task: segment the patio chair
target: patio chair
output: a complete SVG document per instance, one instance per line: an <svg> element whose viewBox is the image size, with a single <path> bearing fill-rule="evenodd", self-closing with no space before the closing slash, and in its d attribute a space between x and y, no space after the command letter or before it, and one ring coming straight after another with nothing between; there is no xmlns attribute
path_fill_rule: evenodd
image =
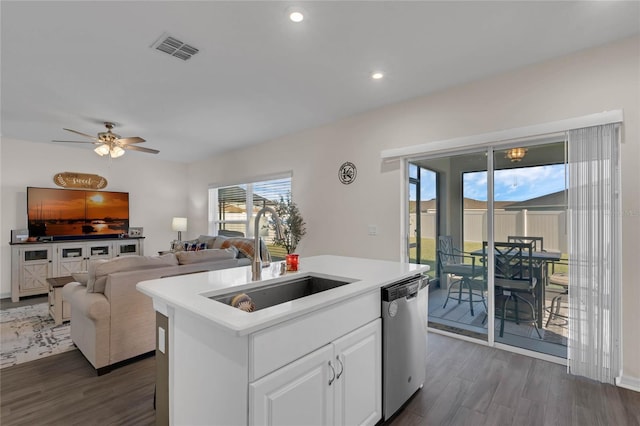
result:
<svg viewBox="0 0 640 426"><path fill-rule="evenodd" d="M453 247L453 241L451 236L440 236L439 240L438 259L439 269L441 276L440 282L448 282L444 277L448 277L451 281L448 285L447 295L442 309L446 308L449 299L457 299L459 305L462 301L468 301L470 306L470 312L473 317L474 313L474 303L482 301L486 313L487 307L485 298L486 284L486 280L484 280L483 265L476 265L476 257ZM454 296L450 295L454 289Z"/></svg>
<svg viewBox="0 0 640 426"><path fill-rule="evenodd" d="M536 301L535 288L537 281L534 272L534 262L532 262L533 243L494 242L495 254L494 261L495 265L494 280L497 294L500 288L502 301L500 332L500 338L504 333L504 323L506 319L513 320L518 324L522 322L533 324L540 340L542 338L538 328L536 310L534 303L540 303ZM488 243L483 242L483 253L486 257ZM520 304L528 308L529 312L521 311ZM513 314L507 319L508 310ZM512 307L507 306L511 301ZM534 302L533 304L529 299L530 297Z"/></svg>
<svg viewBox="0 0 640 426"><path fill-rule="evenodd" d="M527 236L508 236L508 242L521 243L532 243L532 248L534 252L544 252L543 237ZM546 268L547 268L546 262L534 260L534 267L539 269L538 276L544 281L546 277L548 276ZM545 288L548 283L544 282Z"/></svg>
<svg viewBox="0 0 640 426"><path fill-rule="evenodd" d="M507 239L508 242L523 243L527 243L532 242L532 248L534 252L539 251L544 251L543 241L543 237L527 236L508 236Z"/></svg>
<svg viewBox="0 0 640 426"><path fill-rule="evenodd" d="M551 263L551 270L547 282L546 292L556 293L556 295L552 298L550 308L545 308L549 315L545 327L548 327L552 319L559 318L569 318L565 315L560 314L561 304L564 296L568 294L569 286L569 276L567 268L568 268L568 262L565 258L561 260ZM565 271L555 270L559 266L565 266Z"/></svg>

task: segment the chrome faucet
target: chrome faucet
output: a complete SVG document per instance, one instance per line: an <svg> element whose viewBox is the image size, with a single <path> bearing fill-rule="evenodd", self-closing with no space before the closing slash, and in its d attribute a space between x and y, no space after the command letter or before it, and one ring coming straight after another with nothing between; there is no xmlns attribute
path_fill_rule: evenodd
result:
<svg viewBox="0 0 640 426"><path fill-rule="evenodd" d="M261 275L262 265L259 229L260 219L266 212L270 212L275 222L275 230L277 238L282 238L283 233L282 228L282 222L274 209L266 206L259 210L255 217L254 228L254 259L252 265L252 280L261 280Z"/></svg>

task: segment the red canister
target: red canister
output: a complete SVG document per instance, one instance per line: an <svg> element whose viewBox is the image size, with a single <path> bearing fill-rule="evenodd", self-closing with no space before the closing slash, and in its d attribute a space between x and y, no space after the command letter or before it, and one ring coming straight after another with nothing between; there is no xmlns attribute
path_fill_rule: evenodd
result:
<svg viewBox="0 0 640 426"><path fill-rule="evenodd" d="M298 269L299 259L299 255L297 254L287 254L286 257L286 261L287 271L297 271Z"/></svg>

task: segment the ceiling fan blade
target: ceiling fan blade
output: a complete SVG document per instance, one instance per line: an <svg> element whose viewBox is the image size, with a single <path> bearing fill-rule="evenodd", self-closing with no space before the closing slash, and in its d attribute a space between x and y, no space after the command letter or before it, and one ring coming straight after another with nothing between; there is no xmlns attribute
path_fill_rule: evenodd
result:
<svg viewBox="0 0 640 426"><path fill-rule="evenodd" d="M126 145L121 147L128 150L134 150L142 152L150 153L155 154L159 153L160 151L158 150L131 145Z"/></svg>
<svg viewBox="0 0 640 426"><path fill-rule="evenodd" d="M101 144L101 142L83 141L77 141L59 140L52 140L52 142L56 142L71 143L75 143L92 144Z"/></svg>
<svg viewBox="0 0 640 426"><path fill-rule="evenodd" d="M95 140L97 140L98 139L94 136L90 135L77 131L71 129L63 128L64 130L72 132L89 138Z"/></svg>
<svg viewBox="0 0 640 426"><path fill-rule="evenodd" d="M145 142L145 139L144 139L140 137L130 137L126 138L121 138L116 140L117 143L124 144L131 144Z"/></svg>

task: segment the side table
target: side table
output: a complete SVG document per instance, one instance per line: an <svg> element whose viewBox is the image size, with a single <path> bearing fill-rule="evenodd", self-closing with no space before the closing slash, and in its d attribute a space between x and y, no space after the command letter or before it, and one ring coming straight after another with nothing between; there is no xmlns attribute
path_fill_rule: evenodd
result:
<svg viewBox="0 0 640 426"><path fill-rule="evenodd" d="M74 281L73 276L66 276L62 277L50 278L46 280L49 285L49 311L56 325L60 324L71 319L71 312L69 303L63 301L62 296L62 289L65 284Z"/></svg>

